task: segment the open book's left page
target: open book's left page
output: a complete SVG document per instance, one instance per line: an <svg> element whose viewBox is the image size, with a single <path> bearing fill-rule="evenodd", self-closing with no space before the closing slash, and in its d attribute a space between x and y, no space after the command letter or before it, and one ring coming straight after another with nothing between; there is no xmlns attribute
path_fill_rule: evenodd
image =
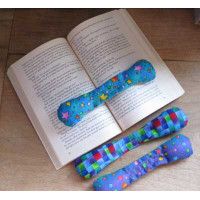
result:
<svg viewBox="0 0 200 200"><path fill-rule="evenodd" d="M57 117L57 109L60 103L94 89L94 86L67 42L64 38L58 38L42 45L12 65L8 70L8 75L26 111L43 144L57 169L61 167L86 152L115 136L121 132L121 130L106 106L101 106L94 111L88 114L79 124L72 128L66 126L59 121Z"/></svg>

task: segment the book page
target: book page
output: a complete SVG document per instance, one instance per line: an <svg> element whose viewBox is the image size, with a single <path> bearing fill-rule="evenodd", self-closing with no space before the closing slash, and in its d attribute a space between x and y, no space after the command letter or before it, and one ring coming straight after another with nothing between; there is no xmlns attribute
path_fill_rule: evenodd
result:
<svg viewBox="0 0 200 200"><path fill-rule="evenodd" d="M95 17L84 22L73 29L68 36L68 40L80 60L94 83L96 87L100 85L120 72L127 69L137 61L141 59L146 59L152 63L156 71L156 79L148 83L131 87L108 102L107 104L113 115L123 130L128 128L145 117L172 101L182 95L184 91L174 77L165 64L155 51L126 10L120 9Z"/></svg>
<svg viewBox="0 0 200 200"><path fill-rule="evenodd" d="M102 106L89 113L82 121L72 128L64 125L57 117L57 110L60 104L66 100L76 97L93 89L94 89L94 86L67 42L64 38L58 38L42 45L12 65L8 71L8 75L31 121L54 164L57 169L97 146L113 137L121 132L121 130L106 106Z"/></svg>

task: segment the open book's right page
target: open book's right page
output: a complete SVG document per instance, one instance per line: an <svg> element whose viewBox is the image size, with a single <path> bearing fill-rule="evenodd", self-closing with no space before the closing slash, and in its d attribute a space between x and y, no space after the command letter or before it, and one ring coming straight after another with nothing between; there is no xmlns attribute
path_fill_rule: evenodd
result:
<svg viewBox="0 0 200 200"><path fill-rule="evenodd" d="M138 60L142 59L146 59L152 63L156 70L156 79L144 85L134 86L125 91L112 99L107 105L123 131L150 114L179 97L185 92L162 60L153 48L139 28L125 9L121 9L119 10L115 10L88 20L80 24L69 33L68 40L73 49L82 63L94 84L97 87L120 72L127 69Z"/></svg>

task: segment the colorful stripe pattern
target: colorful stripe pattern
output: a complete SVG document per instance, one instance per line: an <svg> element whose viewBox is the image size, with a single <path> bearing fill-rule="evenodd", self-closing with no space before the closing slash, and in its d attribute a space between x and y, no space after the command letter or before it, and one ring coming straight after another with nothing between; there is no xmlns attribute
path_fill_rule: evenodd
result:
<svg viewBox="0 0 200 200"><path fill-rule="evenodd" d="M123 71L100 86L90 92L73 99L67 101L61 104L57 111L58 117L65 125L71 127L78 123L87 113L93 110L97 107L103 104L114 97L118 94L129 88L134 85L146 83L154 79L156 75L155 70L150 62L145 60L138 61L132 66L127 70Z"/></svg>
<svg viewBox="0 0 200 200"><path fill-rule="evenodd" d="M193 153L192 146L189 139L185 136L181 134L178 134L178 135L161 145L154 150L128 165L117 171L111 174L109 174L99 177L93 184L94 189L98 191L105 191L122 190L132 183L134 182L144 175L162 165L165 165L183 159L190 157Z"/></svg>
<svg viewBox="0 0 200 200"><path fill-rule="evenodd" d="M139 146L141 143L168 135L178 131L187 125L188 120L186 115L180 108L174 107L163 112L157 117L138 130L123 138L117 141L113 141L91 151L83 155L75 160L75 167L80 176L85 177L83 178L88 179L97 174L101 171L107 166L119 158L124 154L129 151Z"/></svg>

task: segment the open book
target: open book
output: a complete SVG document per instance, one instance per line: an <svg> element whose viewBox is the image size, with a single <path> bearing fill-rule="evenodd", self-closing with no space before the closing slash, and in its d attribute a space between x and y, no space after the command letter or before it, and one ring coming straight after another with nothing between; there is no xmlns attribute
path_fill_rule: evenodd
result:
<svg viewBox="0 0 200 200"><path fill-rule="evenodd" d="M7 73L31 121L56 168L58 169L83 154L119 134L150 114L182 95L184 91L136 24L126 10L120 9L103 14L88 20L80 24L71 31L66 38L58 38L50 41L40 46L10 66ZM155 80L144 85L134 86L115 97L104 105L97 108L91 112L80 122L72 128L64 125L57 117L57 110L60 104L66 100L76 97L92 90L120 72L127 69L139 59L146 59L152 63L156 70L157 75Z"/></svg>

